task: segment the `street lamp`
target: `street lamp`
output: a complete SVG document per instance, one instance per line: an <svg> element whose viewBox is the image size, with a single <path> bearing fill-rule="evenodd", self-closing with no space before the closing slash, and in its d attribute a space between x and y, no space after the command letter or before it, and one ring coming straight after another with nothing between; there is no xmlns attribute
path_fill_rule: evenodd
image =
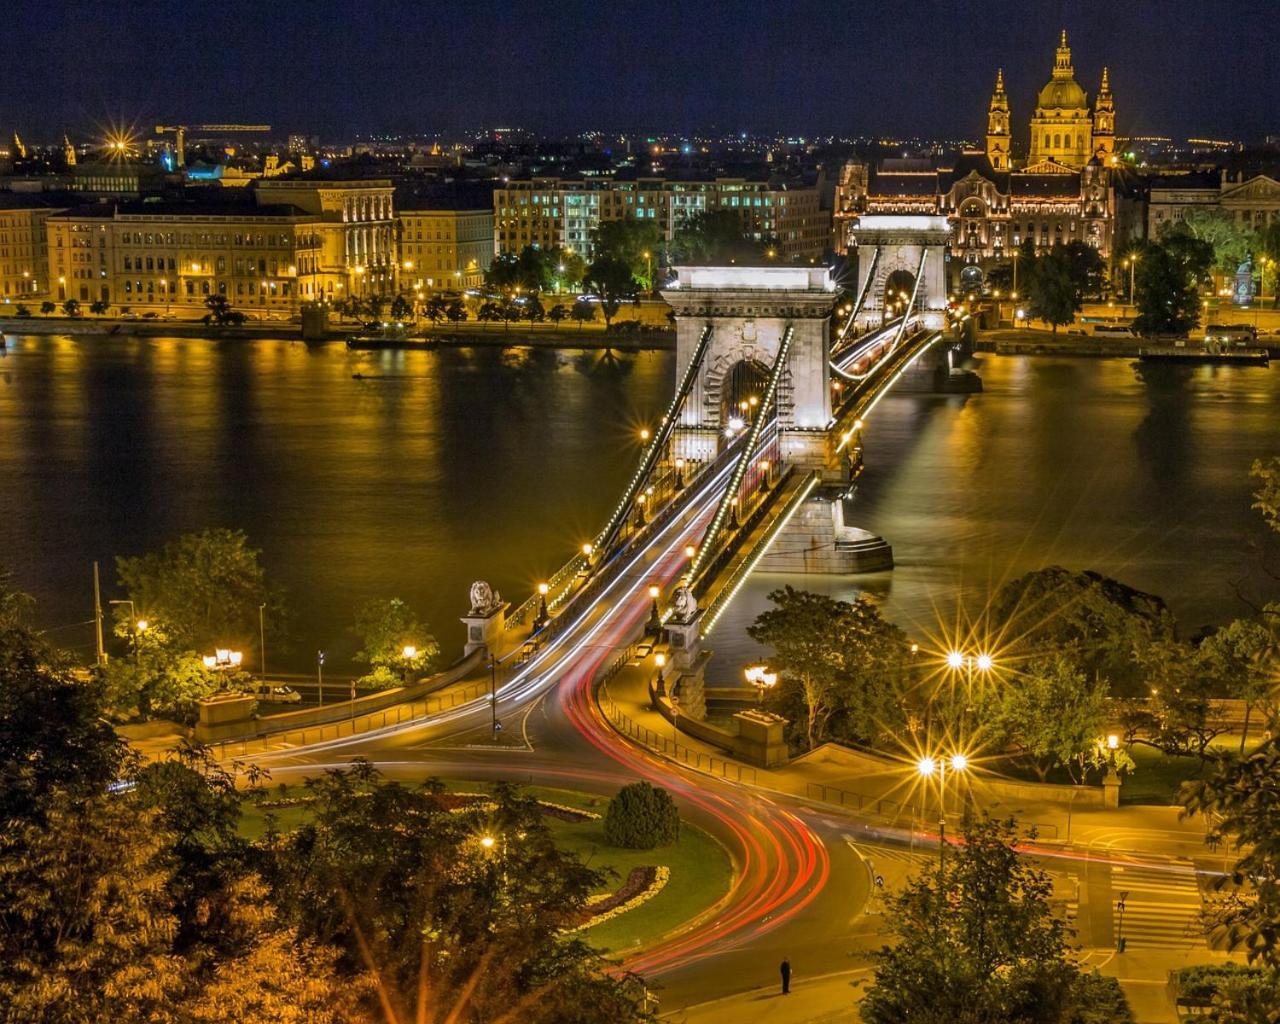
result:
<svg viewBox="0 0 1280 1024"><path fill-rule="evenodd" d="M664 675L664 670L666 663L666 655L662 652L655 653L655 665L657 669L657 683L659 687L663 686L665 682Z"/></svg>
<svg viewBox="0 0 1280 1024"><path fill-rule="evenodd" d="M744 668L744 675L747 681L757 689L757 709L762 708L765 692L772 689L777 684L778 676L776 672L771 672L766 665L755 665Z"/></svg>
<svg viewBox="0 0 1280 1024"><path fill-rule="evenodd" d="M936 773L939 780L939 867L940 874L945 866L945 852L946 842L945 831L946 823L945 780L948 767L954 773L962 773L968 768L968 757L962 753L955 753L948 758L927 756L921 757L916 764L917 773L924 779L932 778Z"/></svg>
<svg viewBox="0 0 1280 1024"><path fill-rule="evenodd" d="M650 584L648 588L648 593L651 600L651 607L650 616L646 627L649 632L660 633L662 624L658 600L660 593L660 587L656 584Z"/></svg>
<svg viewBox="0 0 1280 1024"><path fill-rule="evenodd" d="M533 627L535 631L541 628L549 620L549 611L547 606L546 597L549 591L549 585L544 582L540 582L537 587L537 591L539 595L539 606L533 623Z"/></svg>
<svg viewBox="0 0 1280 1024"><path fill-rule="evenodd" d="M685 459L678 457L674 460L675 474L675 479L674 488L678 490L682 489L684 485L684 475Z"/></svg>
<svg viewBox="0 0 1280 1024"><path fill-rule="evenodd" d="M409 682L409 675L413 661L417 656L418 652L416 646L411 644L406 644L402 649L401 655L404 660L403 679L405 685L407 686Z"/></svg>
<svg viewBox="0 0 1280 1024"><path fill-rule="evenodd" d="M213 655L204 655L202 659L204 665L207 669L226 672L238 669L242 663L243 657L242 652L224 648L217 648Z"/></svg>
<svg viewBox="0 0 1280 1024"><path fill-rule="evenodd" d="M170 301L167 278L161 278L160 283L162 290L165 295L166 303L166 317L170 311Z"/></svg>

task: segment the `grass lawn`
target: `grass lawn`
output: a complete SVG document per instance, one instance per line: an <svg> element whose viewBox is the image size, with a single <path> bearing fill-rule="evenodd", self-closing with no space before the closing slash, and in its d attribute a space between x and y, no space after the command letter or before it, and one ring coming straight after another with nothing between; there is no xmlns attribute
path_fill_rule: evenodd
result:
<svg viewBox="0 0 1280 1024"><path fill-rule="evenodd" d="M1120 791L1121 804L1147 804L1170 805L1176 804L1178 791L1182 782L1203 777L1206 764L1197 757L1173 757L1147 746L1135 744L1129 752L1135 763L1133 771L1124 775ZM1239 747L1237 740L1233 746Z"/></svg>
<svg viewBox="0 0 1280 1024"><path fill-rule="evenodd" d="M559 846L577 853L584 863L600 871L611 869L616 873L599 891L612 893L624 881L632 868L644 866L667 866L672 874L663 890L642 905L597 926L577 933L596 947L620 955L652 941L713 905L727 892L732 879L732 867L724 849L702 830L682 823L680 840L674 845L642 852L611 847L605 842L602 820L571 822L548 816L543 818ZM306 805L263 810L247 799L243 804L240 833L253 840L265 832L267 814L274 815L277 828L285 832L307 822L311 809ZM608 803L604 797L579 792L531 786L521 788L524 793L537 799L603 814ZM486 784L460 780L443 780L450 791L481 793L488 792ZM300 796L306 791L299 785L287 789L288 796ZM268 799L279 798L278 789L272 788Z"/></svg>

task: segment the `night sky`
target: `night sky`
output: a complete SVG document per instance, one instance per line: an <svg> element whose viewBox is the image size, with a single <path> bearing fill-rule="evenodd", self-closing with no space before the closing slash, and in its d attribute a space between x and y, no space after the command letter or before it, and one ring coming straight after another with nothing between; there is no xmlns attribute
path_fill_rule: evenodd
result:
<svg viewBox="0 0 1280 1024"><path fill-rule="evenodd" d="M1068 30L1079 82L1092 95L1104 63L1110 64L1120 134L1254 138L1280 130L1276 0L1115 0L1111 2L824 0L681 2L433 0L9 0L0 6L0 23L9 42L0 92L0 130L16 128L32 138L123 122L149 129L157 120L266 122L283 131L317 132L332 139L375 130L418 131L513 124L542 129L767 130L978 137L985 129L985 111L997 65L1004 65L1016 129L1024 131L1036 90L1047 80L1060 27Z"/></svg>

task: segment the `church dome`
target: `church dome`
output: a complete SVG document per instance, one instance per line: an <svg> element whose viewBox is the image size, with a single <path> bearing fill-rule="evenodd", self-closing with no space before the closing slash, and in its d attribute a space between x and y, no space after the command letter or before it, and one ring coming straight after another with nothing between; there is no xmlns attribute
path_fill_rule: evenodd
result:
<svg viewBox="0 0 1280 1024"><path fill-rule="evenodd" d="M1041 109L1059 109L1088 110L1088 102L1085 92L1073 78L1060 78L1055 76L1039 93L1036 106Z"/></svg>

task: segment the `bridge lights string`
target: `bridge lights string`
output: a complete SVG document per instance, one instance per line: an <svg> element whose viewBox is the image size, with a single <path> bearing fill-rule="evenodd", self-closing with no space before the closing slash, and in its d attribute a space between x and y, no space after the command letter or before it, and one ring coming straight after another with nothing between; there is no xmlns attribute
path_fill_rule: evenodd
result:
<svg viewBox="0 0 1280 1024"><path fill-rule="evenodd" d="M711 525L704 536L689 572L690 579L695 580L715 542L726 518L733 506L732 497L736 494L747 469L751 463L767 414L773 403L784 369L794 335L794 326L788 325L785 329L764 395L761 400L759 413L751 423L745 444Z"/></svg>
<svg viewBox="0 0 1280 1024"><path fill-rule="evenodd" d="M667 442L674 427L677 415L686 398L693 379L703 359L713 332L713 326L709 321L703 328L692 358L686 368L679 385L656 432L651 437L647 429L641 431L641 441L648 443L640 463L606 525L594 542L593 549L603 556L625 517L630 513L637 492L654 467L659 453Z"/></svg>

